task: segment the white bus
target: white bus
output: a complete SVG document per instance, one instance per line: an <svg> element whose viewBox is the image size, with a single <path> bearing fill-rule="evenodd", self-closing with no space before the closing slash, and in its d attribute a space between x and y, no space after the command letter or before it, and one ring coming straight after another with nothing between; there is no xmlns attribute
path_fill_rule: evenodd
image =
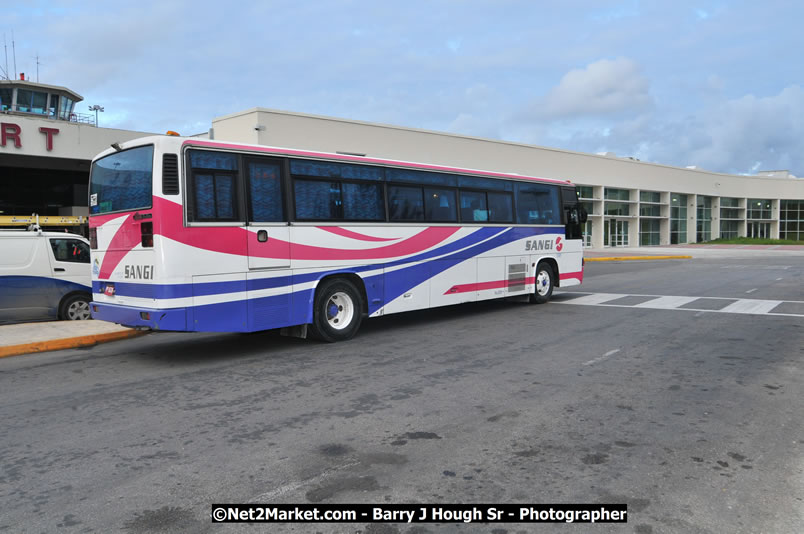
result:
<svg viewBox="0 0 804 534"><path fill-rule="evenodd" d="M93 159L89 192L93 303L92 317L128 326L173 331L247 332L298 326L295 334L332 342L352 338L365 317L513 296L529 296L532 303L548 302L554 288L581 284L583 277L581 223L586 220L571 182L399 161L167 136L153 136L114 145Z"/></svg>

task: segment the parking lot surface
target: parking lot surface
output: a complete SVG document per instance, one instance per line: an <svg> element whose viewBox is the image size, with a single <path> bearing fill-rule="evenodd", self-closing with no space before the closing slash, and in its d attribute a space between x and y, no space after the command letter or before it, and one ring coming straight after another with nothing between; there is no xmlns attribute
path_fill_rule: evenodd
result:
<svg viewBox="0 0 804 534"><path fill-rule="evenodd" d="M334 345L281 337L271 332L246 335L156 334L94 347L0 359L0 510L0 532L256 532L266 525L210 524L212 502L302 503L628 503L628 523L587 525L435 524L269 525L272 532L705 532L799 532L804 516L803 395L804 321L799 307L804 300L804 258L797 256L734 257L715 255L691 260L588 264L584 285L556 294L554 302L540 307L517 302L484 303L369 319L354 340Z"/></svg>

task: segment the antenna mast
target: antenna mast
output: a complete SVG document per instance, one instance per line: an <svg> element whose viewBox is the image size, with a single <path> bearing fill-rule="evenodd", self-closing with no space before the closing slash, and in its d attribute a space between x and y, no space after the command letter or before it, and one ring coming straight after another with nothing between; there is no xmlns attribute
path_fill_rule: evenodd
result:
<svg viewBox="0 0 804 534"><path fill-rule="evenodd" d="M15 81L18 77L17 72L16 58L15 49L15 43L13 29L12 32L12 48L14 67L14 77Z"/></svg>
<svg viewBox="0 0 804 534"><path fill-rule="evenodd" d="M8 73L8 61L7 46L6 35L4 32L4 41L5 63L5 68L3 72L5 79L10 79Z"/></svg>

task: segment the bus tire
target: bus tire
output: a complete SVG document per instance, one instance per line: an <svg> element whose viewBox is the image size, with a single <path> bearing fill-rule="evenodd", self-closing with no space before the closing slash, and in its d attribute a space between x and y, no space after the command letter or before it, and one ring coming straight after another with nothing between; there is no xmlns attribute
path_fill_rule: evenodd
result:
<svg viewBox="0 0 804 534"><path fill-rule="evenodd" d="M349 280L342 278L334 278L324 281L317 289L314 304L311 331L312 337L327 342L335 342L351 339L356 333L362 321L363 304L360 291Z"/></svg>
<svg viewBox="0 0 804 534"><path fill-rule="evenodd" d="M530 297L530 303L543 304L550 300L555 284L555 275L549 263L545 262L540 262L536 268L535 285L534 293Z"/></svg>
<svg viewBox="0 0 804 534"><path fill-rule="evenodd" d="M80 294L73 294L63 299L59 308L59 318L62 320L86 320L91 319L90 310L90 299L88 295Z"/></svg>

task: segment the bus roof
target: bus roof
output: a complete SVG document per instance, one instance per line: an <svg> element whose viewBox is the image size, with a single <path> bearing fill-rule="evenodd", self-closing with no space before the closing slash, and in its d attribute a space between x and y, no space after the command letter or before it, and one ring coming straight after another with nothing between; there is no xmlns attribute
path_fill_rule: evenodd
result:
<svg viewBox="0 0 804 534"><path fill-rule="evenodd" d="M208 148L229 149L278 156L296 156L309 158L333 160L346 162L410 168L424 170L469 174L480 176L503 178L551 183L572 185L571 180L562 180L509 173L455 167L444 165L431 164L347 154L332 153L249 144L235 142L211 140L173 136L149 136L117 144L122 150L145 144L178 145L175 150L187 146ZM111 148L98 155L93 161L99 159L117 151Z"/></svg>

